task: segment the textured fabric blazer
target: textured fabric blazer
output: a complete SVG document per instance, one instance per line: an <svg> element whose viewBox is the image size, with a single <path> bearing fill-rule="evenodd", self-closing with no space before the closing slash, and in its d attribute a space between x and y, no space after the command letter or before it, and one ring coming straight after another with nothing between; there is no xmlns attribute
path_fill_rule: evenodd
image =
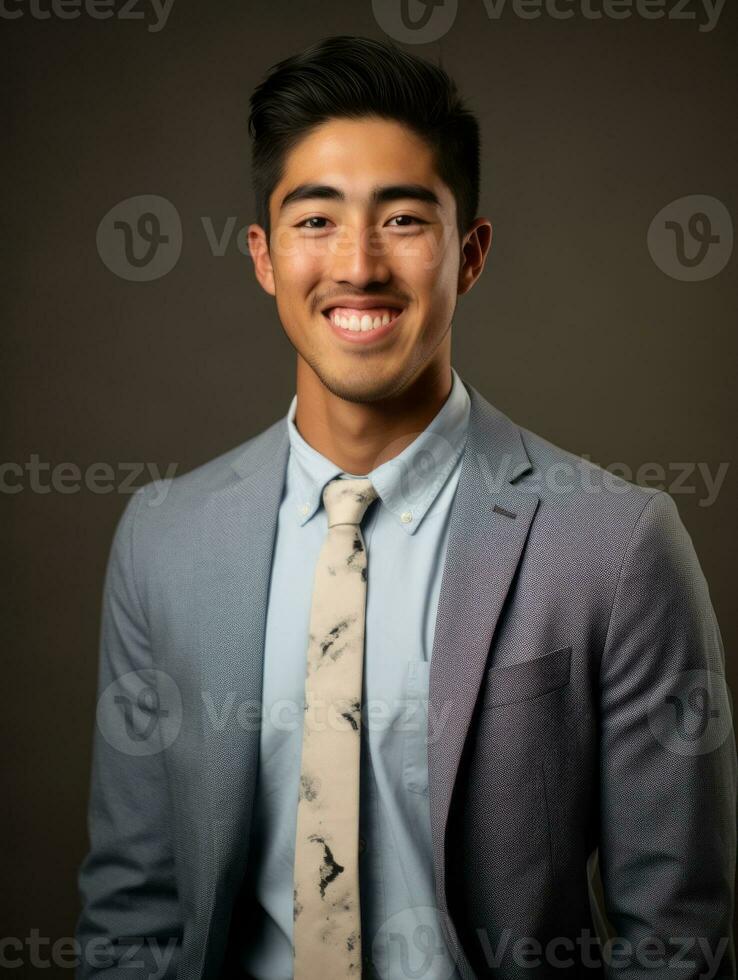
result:
<svg viewBox="0 0 738 980"><path fill-rule="evenodd" d="M721 635L694 547L669 493L631 484L516 425L465 382L471 401L469 433L453 508L430 668L428 770L436 898L446 942L463 977L537 978L611 975L626 980L736 976L732 924L736 854L736 751ZM90 847L78 874L83 907L76 929L82 952L78 977L238 977L233 952L249 870L249 833L257 774L263 650L271 560L288 452L286 421L282 419L238 448L162 485L149 484L133 495L116 528L104 589L89 820ZM586 945L598 928L588 873L596 859L601 877L603 914L616 939L609 968L604 949ZM102 970L98 950L105 940L119 952L119 965ZM131 723L133 709L151 722L146 739Z"/></svg>

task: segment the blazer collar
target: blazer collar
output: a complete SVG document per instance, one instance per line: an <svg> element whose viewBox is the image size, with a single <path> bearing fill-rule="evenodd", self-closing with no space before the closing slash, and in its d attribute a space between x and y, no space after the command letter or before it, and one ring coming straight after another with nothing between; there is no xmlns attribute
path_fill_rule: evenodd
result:
<svg viewBox="0 0 738 980"><path fill-rule="evenodd" d="M399 528L408 535L415 534L461 456L467 438L470 409L470 395L452 366L452 387L444 403L429 424L398 454L375 467L365 474L371 481L384 508L392 514ZM322 505L322 492L326 483L344 473L340 467L317 451L304 440L294 422L298 398L294 395L287 416L287 425L290 442L290 459L288 465L288 486L299 498L302 509L295 511L295 519L303 524L312 519Z"/></svg>
<svg viewBox="0 0 738 980"><path fill-rule="evenodd" d="M469 383L460 378L470 398L470 408L466 454L472 453L480 457L480 472L490 489L513 481L532 468L517 424L488 401ZM267 463L271 464L272 474L276 480L284 479L289 443L287 415L248 442L230 463L240 480L250 480Z"/></svg>

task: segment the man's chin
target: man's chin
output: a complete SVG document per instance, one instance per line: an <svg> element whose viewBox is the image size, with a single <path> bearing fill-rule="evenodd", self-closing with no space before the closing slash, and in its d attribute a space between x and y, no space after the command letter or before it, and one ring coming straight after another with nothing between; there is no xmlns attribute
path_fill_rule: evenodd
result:
<svg viewBox="0 0 738 980"><path fill-rule="evenodd" d="M395 372L383 373L380 378L375 370L368 376L360 366L348 371L324 369L314 371L322 385L335 396L347 402L358 404L370 404L380 402L391 397L396 393L398 386L398 379Z"/></svg>

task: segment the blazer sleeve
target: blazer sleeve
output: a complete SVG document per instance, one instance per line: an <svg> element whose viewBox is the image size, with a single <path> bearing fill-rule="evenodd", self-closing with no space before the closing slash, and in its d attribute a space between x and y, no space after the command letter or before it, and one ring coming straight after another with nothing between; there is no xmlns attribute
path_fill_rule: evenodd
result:
<svg viewBox="0 0 738 980"><path fill-rule="evenodd" d="M689 980L737 977L732 920L735 900L737 763L731 697L726 683L724 650L708 587L689 535L680 518L675 502L666 492L656 492L643 507L626 547L615 593L600 671L600 825L599 858L605 908L616 935L610 941L610 964L603 954L607 975L623 980Z"/></svg>
<svg viewBox="0 0 738 980"><path fill-rule="evenodd" d="M116 526L104 580L97 685L97 710L92 742L92 761L88 814L89 849L77 873L82 906L75 933L79 948L78 980L104 976L106 980L136 976L175 977L180 948L182 925L174 873L164 755L153 738L133 742L125 724L135 724L137 732L148 731L145 711L155 703L140 694L144 687L150 695L155 679L148 627L136 584L135 519L145 499L146 486L133 494Z"/></svg>

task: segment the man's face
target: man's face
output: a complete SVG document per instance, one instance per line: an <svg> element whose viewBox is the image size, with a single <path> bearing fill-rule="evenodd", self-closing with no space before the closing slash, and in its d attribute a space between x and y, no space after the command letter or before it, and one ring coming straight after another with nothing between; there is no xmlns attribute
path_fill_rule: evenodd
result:
<svg viewBox="0 0 738 980"><path fill-rule="evenodd" d="M268 252L259 225L249 228L249 239L260 284L275 297L281 322L297 353L331 392L350 401L369 402L397 395L439 356L449 361L451 321L459 289L460 248L454 195L436 173L432 150L410 130L395 121L372 118L330 120L308 133L287 156L283 176L270 197L271 236Z"/></svg>

